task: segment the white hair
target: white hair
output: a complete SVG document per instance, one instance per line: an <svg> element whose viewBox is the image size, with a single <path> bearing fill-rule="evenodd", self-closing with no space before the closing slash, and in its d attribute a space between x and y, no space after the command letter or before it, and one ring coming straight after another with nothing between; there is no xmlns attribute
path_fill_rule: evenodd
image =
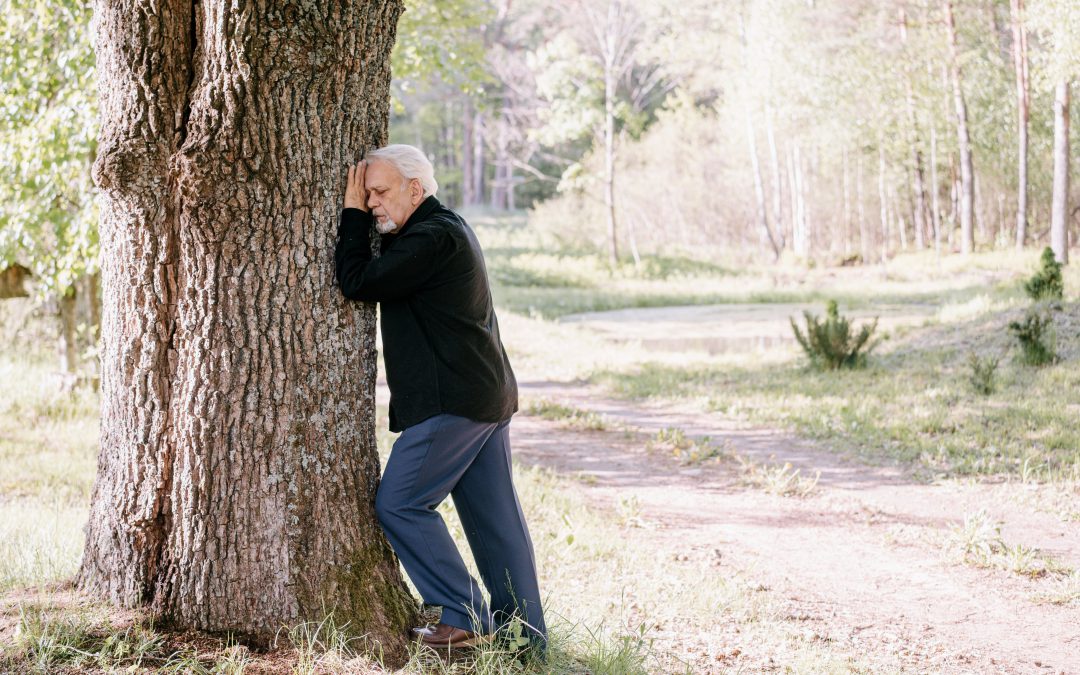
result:
<svg viewBox="0 0 1080 675"><path fill-rule="evenodd" d="M438 185L435 179L433 166L429 159L416 147L404 144L391 144L367 153L365 159L369 161L377 159L389 163L402 175L406 182L416 178L421 182L424 197L437 195Z"/></svg>

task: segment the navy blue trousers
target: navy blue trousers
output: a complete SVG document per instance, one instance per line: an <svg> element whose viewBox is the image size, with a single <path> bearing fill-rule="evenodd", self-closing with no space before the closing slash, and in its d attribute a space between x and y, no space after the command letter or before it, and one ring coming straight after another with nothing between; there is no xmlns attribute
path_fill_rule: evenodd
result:
<svg viewBox="0 0 1080 675"><path fill-rule="evenodd" d="M509 437L509 420L499 423L484 423L449 414L441 414L405 429L393 446L376 498L376 513L405 570L426 603L443 607L441 622L468 630L489 633L516 617L524 620L529 637L546 639L532 543L513 483ZM451 495L482 579L492 598L489 605L465 565L440 514L435 509L447 496Z"/></svg>

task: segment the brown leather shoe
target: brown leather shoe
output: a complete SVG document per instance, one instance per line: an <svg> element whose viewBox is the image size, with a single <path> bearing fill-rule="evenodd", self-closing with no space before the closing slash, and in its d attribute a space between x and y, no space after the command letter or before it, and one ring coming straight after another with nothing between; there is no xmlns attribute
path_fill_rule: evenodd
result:
<svg viewBox="0 0 1080 675"><path fill-rule="evenodd" d="M434 648L443 649L463 648L474 647L484 642L486 636L442 623L432 626L417 627L412 629L414 634L419 637L424 645Z"/></svg>

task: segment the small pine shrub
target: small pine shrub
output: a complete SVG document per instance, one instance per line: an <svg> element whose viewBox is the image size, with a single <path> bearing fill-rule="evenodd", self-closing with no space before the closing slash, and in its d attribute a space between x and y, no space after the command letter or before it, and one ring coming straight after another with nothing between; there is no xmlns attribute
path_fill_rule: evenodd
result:
<svg viewBox="0 0 1080 675"><path fill-rule="evenodd" d="M809 312L804 312L806 323L806 332L801 331L793 318L791 323L796 338L810 359L812 366L822 370L853 369L865 366L866 356L876 345L878 341L871 341L871 337L876 329L878 321L876 317L870 324L865 324L856 332L848 320L839 315L837 303L830 299L827 308L827 313L824 322Z"/></svg>
<svg viewBox="0 0 1080 675"><path fill-rule="evenodd" d="M1063 299L1064 285L1062 274L1062 265L1057 261L1051 248L1047 247L1043 251L1040 263L1040 268L1029 280L1024 283L1024 288L1028 296L1035 301L1046 300L1059 300Z"/></svg>
<svg viewBox="0 0 1080 675"><path fill-rule="evenodd" d="M978 393L985 396L993 393L996 388L996 371L1001 357L992 356L982 357L972 351L968 359L970 371L968 380L973 389Z"/></svg>
<svg viewBox="0 0 1080 675"><path fill-rule="evenodd" d="M1049 311L1036 309L1029 309L1023 322L1014 321L1010 323L1008 327L1010 331L1017 339L1021 348L1021 361L1027 365L1040 366L1051 363L1056 360L1055 343L1056 342L1053 327L1053 318Z"/></svg>

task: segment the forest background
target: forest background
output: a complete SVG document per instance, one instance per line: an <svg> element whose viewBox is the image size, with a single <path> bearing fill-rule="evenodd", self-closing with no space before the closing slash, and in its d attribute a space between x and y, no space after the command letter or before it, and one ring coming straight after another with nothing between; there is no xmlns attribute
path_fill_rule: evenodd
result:
<svg viewBox="0 0 1080 675"><path fill-rule="evenodd" d="M392 140L420 145L435 163L443 201L455 208L523 209L550 247L597 252L617 267L647 254L682 255L715 261L796 259L812 264L881 262L904 250L932 249L944 253L1052 245L1062 261L1078 225L1066 171L1078 142L1069 136L1069 85L1080 70L1080 12L1064 0L851 0L762 0L736 3L549 0L431 0L408 3L394 56ZM9 179L0 184L0 265L7 267L4 294L19 294L25 274L64 321L61 350L71 371L90 342L76 344L79 323L88 336L96 321L97 221L90 170L95 154L97 119L89 3L6 1L0 29L0 168ZM85 297L81 321L74 320L75 297Z"/></svg>

